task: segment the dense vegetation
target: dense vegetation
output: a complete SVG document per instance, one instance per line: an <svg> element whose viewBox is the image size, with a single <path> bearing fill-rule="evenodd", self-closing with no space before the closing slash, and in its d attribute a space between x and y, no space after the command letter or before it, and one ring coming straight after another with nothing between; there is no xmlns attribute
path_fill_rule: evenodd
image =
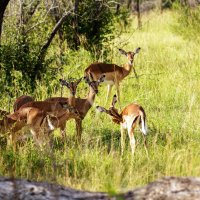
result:
<svg viewBox="0 0 200 200"><path fill-rule="evenodd" d="M129 19L130 23L127 27L127 32L123 29L121 35L109 42L109 52L105 54L101 52L97 57L92 53L81 46L76 51L67 48L59 55L58 38L54 40L43 62L51 63L42 71L43 76L35 82L35 89L32 94L36 99L41 100L51 96L60 96L60 90L58 79L62 77L82 77L84 69L98 58L102 60L108 60L113 63L122 64L126 62L125 58L118 53L118 47L127 50L133 50L137 47L141 47L141 51L135 59L135 68L139 76L138 81L132 73L121 83L121 95L122 107L132 102L138 102L143 106L147 114L147 121L149 129L148 140L148 154L144 151L143 138L139 130L135 133L137 144L134 159L131 155L128 138L126 142L126 151L122 157L120 153L120 136L119 127L113 124L107 115L98 113L95 109L96 105L105 105L106 86L102 86L99 94L95 100L95 104L84 120L83 143L78 147L75 142L75 126L73 120L67 123L67 140L63 146L58 129L54 134L55 140L54 149L51 153L48 149L42 151L35 147L34 143L26 130L26 138L19 142L17 151L6 149L5 140L5 134L1 134L0 169L0 174L39 180L50 181L80 189L107 191L113 193L144 184L163 176L175 175L180 176L200 176L199 164L200 158L199 148L200 142L200 125L199 121L200 115L200 94L199 90L200 82L199 78L200 70L199 66L200 60L200 53L199 36L196 32L196 26L190 25L189 27L179 22L183 19L185 23L200 25L196 22L200 19L198 12L189 11L191 16L195 16L192 21L183 11L166 11L162 13L155 11L142 15L142 29L137 29L137 22L135 17ZM36 63L39 49L33 47L38 47L40 43L34 33L30 36L34 38L27 43L30 45L27 51L20 51L16 48L26 48L15 42L11 45L3 45L1 49L1 72L1 80L0 80L2 96L0 103L0 107L8 110L9 101L13 102L16 96L32 91L28 84L31 79L25 82L25 76L20 69L24 67L19 62L13 63L6 63L19 56L17 52L23 53L23 57L28 64L27 73L32 69L32 65ZM84 81L78 89L78 96L83 97L87 95L88 89ZM4 44L9 44L16 38L9 37ZM115 26L118 31L120 26L116 19ZM13 34L10 28L6 35ZM51 28L43 25L47 32ZM64 95L69 95L65 89ZM115 87L111 93L115 94ZM9 93L13 94L10 100ZM21 38L17 38L19 43ZM10 73L8 78L6 73ZM9 65L9 71L6 70Z"/></svg>

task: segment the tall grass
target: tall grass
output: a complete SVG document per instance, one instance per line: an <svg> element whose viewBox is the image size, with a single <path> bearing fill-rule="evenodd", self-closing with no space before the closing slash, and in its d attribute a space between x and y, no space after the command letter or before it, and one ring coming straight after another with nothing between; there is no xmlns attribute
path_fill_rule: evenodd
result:
<svg viewBox="0 0 200 200"><path fill-rule="evenodd" d="M67 125L67 141L62 145L59 131L55 131L55 142L53 151L46 150L42 151L36 148L31 138L26 139L23 143L20 143L16 152L5 148L3 136L1 140L0 163L0 175L6 175L53 182L80 189L84 189L92 191L105 191L111 194L145 184L163 176L200 176L200 105L200 82L199 78L200 70L200 45L194 41L186 41L181 36L174 33L172 26L177 23L177 14L173 12L166 12L161 15L157 13L151 13L143 17L143 26L142 30L136 30L136 23L134 19L127 32L122 34L115 42L109 59L118 64L126 63L126 59L119 55L117 48L122 48L133 51L136 47L141 46L141 52L135 59L135 67L140 79L135 79L134 74L130 74L121 84L121 103L123 107L132 102L137 102L143 106L147 114L147 122L149 127L148 142L148 156L144 150L142 134L137 130L135 134L137 145L134 158L132 158L128 138L126 138L126 149L122 157L120 153L120 134L119 127L113 123L107 115L96 112L95 107L97 105L110 106L105 104L106 86L101 86L99 94L95 100L95 105L89 112L83 123L83 142L79 147L75 143L75 126L72 120ZM96 61L82 49L76 53L66 52L67 60L64 70L65 77L70 70L70 76L82 76L84 70L90 63ZM39 84L35 97L42 100L48 96L45 86ZM82 97L87 95L88 87L82 82L77 94ZM56 96L60 95L60 91L51 83ZM111 93L115 94L115 87ZM58 79L63 75L58 74Z"/></svg>

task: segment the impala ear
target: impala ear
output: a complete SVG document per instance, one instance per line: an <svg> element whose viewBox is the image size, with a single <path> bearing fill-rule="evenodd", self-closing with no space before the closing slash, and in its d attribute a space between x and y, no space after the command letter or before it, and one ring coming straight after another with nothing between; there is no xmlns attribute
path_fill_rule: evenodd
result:
<svg viewBox="0 0 200 200"><path fill-rule="evenodd" d="M117 98L116 93L113 97L112 103L112 107L115 107L115 105L117 102Z"/></svg>
<svg viewBox="0 0 200 200"><path fill-rule="evenodd" d="M119 49L120 53L123 55L127 56L127 52L122 49Z"/></svg>
<svg viewBox="0 0 200 200"><path fill-rule="evenodd" d="M106 76L105 75L104 73L103 76L102 74L98 81L100 84L100 82L104 82Z"/></svg>
<svg viewBox="0 0 200 200"><path fill-rule="evenodd" d="M61 85L63 86L64 85L68 87L69 87L69 84L67 83L68 82L62 79L59 79Z"/></svg>
<svg viewBox="0 0 200 200"><path fill-rule="evenodd" d="M77 80L76 83L77 85L81 82L82 78L81 78Z"/></svg>
<svg viewBox="0 0 200 200"><path fill-rule="evenodd" d="M140 52L139 51L142 49L139 47L137 48L136 49L134 53L136 54Z"/></svg>
<svg viewBox="0 0 200 200"><path fill-rule="evenodd" d="M106 112L108 111L104 108L100 106L96 106L96 109L100 112Z"/></svg>
<svg viewBox="0 0 200 200"><path fill-rule="evenodd" d="M92 73L89 73L89 76L92 82L94 79Z"/></svg>
<svg viewBox="0 0 200 200"><path fill-rule="evenodd" d="M86 76L82 79L84 79L86 83L89 83L90 81L88 76Z"/></svg>

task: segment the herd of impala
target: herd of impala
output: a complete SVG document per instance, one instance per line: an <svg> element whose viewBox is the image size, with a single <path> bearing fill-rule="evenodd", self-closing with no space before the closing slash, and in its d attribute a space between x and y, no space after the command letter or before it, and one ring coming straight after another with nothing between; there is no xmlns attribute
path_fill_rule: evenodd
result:
<svg viewBox="0 0 200 200"><path fill-rule="evenodd" d="M133 66L134 56L141 50L138 48L133 52L127 52L119 48L120 53L126 56L128 63L121 66L121 67L115 64L97 63L93 63L86 68L84 72L84 77L77 80L72 79L67 81L60 79L61 86L65 86L70 90L70 95L68 98L60 97L55 97L49 98L43 101L35 101L32 97L24 95L16 99L13 106L14 113L8 113L4 110L0 110L0 114L2 118L0 121L0 132L9 134L14 145L16 141L17 132L24 127L28 127L36 143L40 145L42 140L41 138L49 137L51 133L54 129L59 128L62 134L63 139L65 139L66 135L65 131L66 123L69 119L74 119L76 124L77 140L79 142L81 141L82 127L82 122L94 102L96 94L98 93L98 85L104 82L108 85L107 99L108 99L113 85L115 85L117 91L117 95L114 95L111 106L109 109L99 106L95 107L101 112L104 112L112 117L114 123L120 124L121 132L121 149L123 153L124 145L123 139L124 131L127 128L131 146L132 154L134 154L135 146L134 130L137 124L138 124L143 134L147 135L146 115L144 109L139 105L135 103L128 104L120 114L115 107L117 100L120 102L120 88L119 90L120 83L125 77L129 75L133 68L136 78L137 76L136 72ZM83 80L89 85L89 91L86 98L76 98L76 91L78 84Z"/></svg>

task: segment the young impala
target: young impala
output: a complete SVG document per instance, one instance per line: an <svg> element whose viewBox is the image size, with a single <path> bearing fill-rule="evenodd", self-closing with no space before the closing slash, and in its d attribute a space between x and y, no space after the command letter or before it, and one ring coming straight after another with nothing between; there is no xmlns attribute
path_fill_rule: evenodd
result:
<svg viewBox="0 0 200 200"><path fill-rule="evenodd" d="M138 47L134 52L130 52L132 51L127 52L121 49L119 49L120 53L126 56L128 60L128 63L121 66L121 67L115 64L98 63L94 63L89 66L85 69L85 76L89 76L91 73L94 78L94 80L98 80L101 75L104 74L105 74L105 83L107 83L108 87L108 89L106 101L107 101L109 96L111 92L112 86L115 85L117 90L118 100L119 102L120 98L120 91L119 89L120 83L124 78L130 74L132 67L137 78L137 76L134 66L133 68L133 63L134 57L140 51L140 47Z"/></svg>
<svg viewBox="0 0 200 200"><path fill-rule="evenodd" d="M100 83L104 81L105 77L105 75L101 75L101 77L96 81L93 80L92 75L90 81L90 77L84 77L84 78L86 82L89 86L89 93L87 97L88 98L75 98L75 110L76 108L80 116L80 118L75 118L76 124L76 126L77 138L79 142L81 141L82 127L82 121L85 117L89 110L92 106L94 102L96 94L98 93L98 87ZM61 98L57 101L60 102L68 102L68 98Z"/></svg>
<svg viewBox="0 0 200 200"><path fill-rule="evenodd" d="M135 145L134 130L137 124L139 124L142 132L145 136L147 133L146 115L144 109L139 105L135 103L132 103L125 107L119 115L117 108L116 110L115 105L116 101L117 103L117 98L115 94L113 97L112 105L108 110L103 107L99 106L97 106L97 108L100 112L104 112L112 117L113 122L119 124L120 124L121 132L121 149L123 154L124 147L124 143L123 139L124 131L126 128L128 130L128 134L129 136L132 153L133 155L135 150Z"/></svg>

